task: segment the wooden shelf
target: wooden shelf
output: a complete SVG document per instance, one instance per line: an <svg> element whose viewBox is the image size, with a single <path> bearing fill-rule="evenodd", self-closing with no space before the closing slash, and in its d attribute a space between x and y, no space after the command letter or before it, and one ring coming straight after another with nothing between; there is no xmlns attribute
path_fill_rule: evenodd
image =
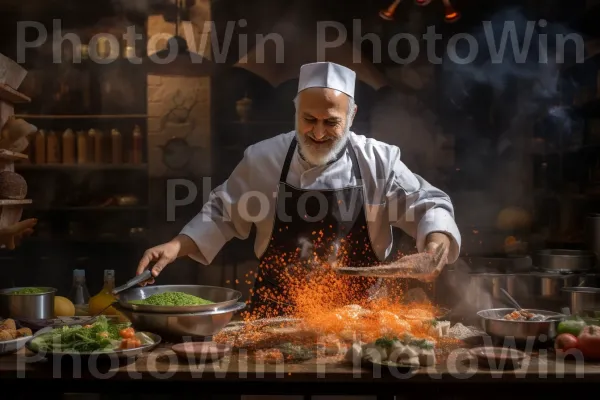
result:
<svg viewBox="0 0 600 400"><path fill-rule="evenodd" d="M13 152L5 149L0 149L0 159L14 161L18 161L27 160L29 157L25 154Z"/></svg>
<svg viewBox="0 0 600 400"><path fill-rule="evenodd" d="M30 119L137 119L148 118L148 114L114 114L82 115L74 114L70 115L62 114L15 114L15 118Z"/></svg>
<svg viewBox="0 0 600 400"><path fill-rule="evenodd" d="M25 199L21 200L0 200L0 206L8 206L25 205L32 204L32 200L30 199Z"/></svg>
<svg viewBox="0 0 600 400"><path fill-rule="evenodd" d="M4 84L0 84L0 99L10 102L14 104L27 103L31 103L31 98Z"/></svg>

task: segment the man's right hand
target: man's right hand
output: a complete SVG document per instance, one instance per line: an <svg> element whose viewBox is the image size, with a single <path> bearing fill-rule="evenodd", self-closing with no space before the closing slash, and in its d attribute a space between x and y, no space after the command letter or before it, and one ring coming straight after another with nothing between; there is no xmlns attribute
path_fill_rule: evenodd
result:
<svg viewBox="0 0 600 400"><path fill-rule="evenodd" d="M158 276L165 267L176 260L177 258L185 256L198 251L198 248L192 239L185 235L179 235L168 242L146 250L138 265L136 276L142 274L148 267L150 263L154 263L151 271L154 278ZM142 286L155 283L153 278L141 284Z"/></svg>
<svg viewBox="0 0 600 400"><path fill-rule="evenodd" d="M139 275L145 271L151 263L154 263L151 271L154 278L158 276L165 267L175 261L177 258L181 247L180 242L173 240L146 250L138 265L137 271L137 275ZM143 285L155 283L153 278L141 284Z"/></svg>

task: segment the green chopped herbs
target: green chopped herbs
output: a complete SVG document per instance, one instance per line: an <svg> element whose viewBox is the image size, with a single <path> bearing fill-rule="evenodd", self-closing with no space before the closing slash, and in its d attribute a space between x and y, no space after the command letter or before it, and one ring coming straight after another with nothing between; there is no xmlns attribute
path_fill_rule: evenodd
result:
<svg viewBox="0 0 600 400"><path fill-rule="evenodd" d="M23 288L10 292L10 294L15 295L38 294L49 292L45 289L33 287L25 287L27 288Z"/></svg>
<svg viewBox="0 0 600 400"><path fill-rule="evenodd" d="M136 305L170 306L190 306L214 304L214 302L182 292L166 292L164 293L155 294L145 299L129 301L129 303Z"/></svg>

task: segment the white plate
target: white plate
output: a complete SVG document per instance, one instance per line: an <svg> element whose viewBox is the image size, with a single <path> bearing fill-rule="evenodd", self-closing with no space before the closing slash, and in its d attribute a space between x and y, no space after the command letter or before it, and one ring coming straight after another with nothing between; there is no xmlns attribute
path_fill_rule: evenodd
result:
<svg viewBox="0 0 600 400"><path fill-rule="evenodd" d="M15 339L6 341L0 341L0 355L5 355L14 353L24 347L27 342L33 338L33 336L26 336L19 338Z"/></svg>

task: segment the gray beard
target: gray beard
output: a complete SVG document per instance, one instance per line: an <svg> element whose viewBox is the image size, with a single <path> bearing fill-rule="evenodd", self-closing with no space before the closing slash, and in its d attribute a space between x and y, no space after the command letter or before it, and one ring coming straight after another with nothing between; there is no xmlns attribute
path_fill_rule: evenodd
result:
<svg viewBox="0 0 600 400"><path fill-rule="evenodd" d="M311 141L305 134L301 135L298 131L297 122L296 125L296 136L301 154L306 161L313 166L322 166L327 164L334 160L341 150L345 147L349 137L350 128L348 123L342 137L337 139L333 139L334 143L327 151L317 151L315 150Z"/></svg>

